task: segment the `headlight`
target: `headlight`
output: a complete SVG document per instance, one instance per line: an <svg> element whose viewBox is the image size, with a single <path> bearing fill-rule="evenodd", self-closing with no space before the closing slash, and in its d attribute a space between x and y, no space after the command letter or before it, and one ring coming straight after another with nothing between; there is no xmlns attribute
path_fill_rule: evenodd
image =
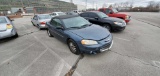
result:
<svg viewBox="0 0 160 76"><path fill-rule="evenodd" d="M123 25L123 23L119 22L114 22L114 24L119 25Z"/></svg>
<svg viewBox="0 0 160 76"><path fill-rule="evenodd" d="M129 19L129 16L125 16L125 19Z"/></svg>
<svg viewBox="0 0 160 76"><path fill-rule="evenodd" d="M83 40L82 39L81 44L86 45L93 45L98 44L98 42L93 40Z"/></svg>
<svg viewBox="0 0 160 76"><path fill-rule="evenodd" d="M8 24L6 25L7 29L12 29L12 25L10 24Z"/></svg>

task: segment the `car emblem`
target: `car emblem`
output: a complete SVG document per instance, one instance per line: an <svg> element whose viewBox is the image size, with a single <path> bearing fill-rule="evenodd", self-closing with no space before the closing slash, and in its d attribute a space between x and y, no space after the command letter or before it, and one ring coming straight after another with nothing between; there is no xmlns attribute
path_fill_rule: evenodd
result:
<svg viewBox="0 0 160 76"><path fill-rule="evenodd" d="M106 42L110 41L110 39L106 40L108 41L104 41Z"/></svg>

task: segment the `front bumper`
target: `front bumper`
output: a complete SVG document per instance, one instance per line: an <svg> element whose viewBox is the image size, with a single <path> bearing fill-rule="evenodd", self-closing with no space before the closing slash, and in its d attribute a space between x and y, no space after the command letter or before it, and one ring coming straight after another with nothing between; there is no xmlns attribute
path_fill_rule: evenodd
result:
<svg viewBox="0 0 160 76"><path fill-rule="evenodd" d="M95 54L99 53L110 50L112 48L113 42L114 41L111 41L108 43L97 45L88 46L84 46L84 48L80 48L80 49L82 53L91 54Z"/></svg>
<svg viewBox="0 0 160 76"><path fill-rule="evenodd" d="M123 26L117 25L112 26L112 30L117 31L123 31L125 29L126 25L125 23Z"/></svg>
<svg viewBox="0 0 160 76"><path fill-rule="evenodd" d="M5 31L1 31L0 34L0 39L1 39L14 36L15 34L16 36L16 30L12 29L8 29Z"/></svg>

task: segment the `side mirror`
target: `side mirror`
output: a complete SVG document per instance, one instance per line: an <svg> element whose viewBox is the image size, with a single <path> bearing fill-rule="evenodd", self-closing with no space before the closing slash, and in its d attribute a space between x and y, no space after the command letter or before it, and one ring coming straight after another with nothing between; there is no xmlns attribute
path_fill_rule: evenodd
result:
<svg viewBox="0 0 160 76"><path fill-rule="evenodd" d="M96 17L94 18L97 20L100 18Z"/></svg>
<svg viewBox="0 0 160 76"><path fill-rule="evenodd" d="M62 30L65 29L61 26L57 26L56 29L60 29Z"/></svg>
<svg viewBox="0 0 160 76"><path fill-rule="evenodd" d="M11 19L11 21L14 21L14 19Z"/></svg>
<svg viewBox="0 0 160 76"><path fill-rule="evenodd" d="M113 12L110 12L110 14L113 14Z"/></svg>

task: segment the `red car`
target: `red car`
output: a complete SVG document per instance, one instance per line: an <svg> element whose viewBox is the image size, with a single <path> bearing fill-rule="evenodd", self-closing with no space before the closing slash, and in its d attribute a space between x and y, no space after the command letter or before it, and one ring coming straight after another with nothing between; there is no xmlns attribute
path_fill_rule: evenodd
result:
<svg viewBox="0 0 160 76"><path fill-rule="evenodd" d="M127 13L118 12L116 9L112 8L101 8L97 11L100 11L104 13L110 17L114 17L123 19L123 21L124 19L127 24L131 19L131 16Z"/></svg>

